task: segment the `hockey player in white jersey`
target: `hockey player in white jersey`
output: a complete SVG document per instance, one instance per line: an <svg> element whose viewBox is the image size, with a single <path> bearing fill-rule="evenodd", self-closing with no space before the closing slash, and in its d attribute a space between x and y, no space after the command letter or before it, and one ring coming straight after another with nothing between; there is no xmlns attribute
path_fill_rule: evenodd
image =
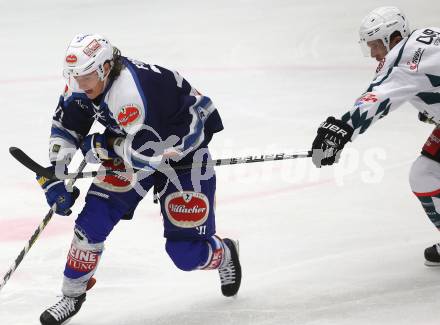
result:
<svg viewBox="0 0 440 325"><path fill-rule="evenodd" d="M348 141L353 141L358 135L363 133L375 122L406 102L410 102L419 112L419 120L437 125L423 147L421 154L412 165L410 173L410 185L432 223L440 230L440 70L440 28L430 27L415 30L411 32L405 15L396 7L380 7L369 13L360 24L360 44L365 55L373 57L379 62L374 79L366 91L355 102L353 108L337 119L331 116L319 127L312 146L313 152L312 160L316 166L331 165L337 161L341 151ZM440 243L425 249L425 264L429 266L440 266Z"/></svg>

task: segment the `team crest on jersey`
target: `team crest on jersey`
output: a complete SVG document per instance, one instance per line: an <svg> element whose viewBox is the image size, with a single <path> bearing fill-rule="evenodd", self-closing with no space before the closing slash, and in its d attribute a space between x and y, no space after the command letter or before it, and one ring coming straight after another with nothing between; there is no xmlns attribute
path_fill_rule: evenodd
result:
<svg viewBox="0 0 440 325"><path fill-rule="evenodd" d="M101 46L98 42L98 41L94 39L94 40L89 43L84 49L83 51L87 56L92 57L101 47Z"/></svg>
<svg viewBox="0 0 440 325"><path fill-rule="evenodd" d="M124 127L128 126L136 121L140 116L140 108L138 105L134 104L130 104L122 107L120 111L117 116L118 123L123 127Z"/></svg>
<svg viewBox="0 0 440 325"><path fill-rule="evenodd" d="M364 105L362 104L370 103L374 103L378 101L378 100L377 96L373 93L368 92L368 93L363 94L361 97L356 100L355 105L357 107Z"/></svg>
<svg viewBox="0 0 440 325"><path fill-rule="evenodd" d="M68 65L72 65L76 64L77 60L77 56L73 54L68 54L70 55L67 55L65 59L66 63L70 64Z"/></svg>
<svg viewBox="0 0 440 325"><path fill-rule="evenodd" d="M205 223L209 214L209 201L205 194L189 191L184 191L182 192L176 192L168 195L165 200L165 209L168 218L173 225L183 228L193 228L201 225Z"/></svg>

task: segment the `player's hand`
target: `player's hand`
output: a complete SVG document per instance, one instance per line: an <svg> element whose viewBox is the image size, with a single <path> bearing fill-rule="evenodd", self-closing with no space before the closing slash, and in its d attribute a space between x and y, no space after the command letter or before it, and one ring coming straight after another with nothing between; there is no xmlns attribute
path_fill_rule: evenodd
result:
<svg viewBox="0 0 440 325"><path fill-rule="evenodd" d="M100 163L103 161L112 159L118 157L112 148L109 144L110 140L105 134L93 133L94 134L87 135L84 139L80 147L83 154L87 163L91 163L93 164Z"/></svg>
<svg viewBox="0 0 440 325"><path fill-rule="evenodd" d="M80 193L79 189L77 187L73 187L72 191L68 191L64 181L58 180L54 180L48 179L42 176L37 175L36 178L38 182L43 189L45 193L46 199L48 203L51 208L55 206L55 213L62 215L69 215L73 212L69 209L72 207Z"/></svg>
<svg viewBox="0 0 440 325"><path fill-rule="evenodd" d="M353 133L353 128L344 122L333 117L328 117L326 121L321 124L317 131L317 135L314 140L312 146L312 161L316 167L320 168L323 165L332 165L339 160L341 150L343 149L346 143L350 140Z"/></svg>

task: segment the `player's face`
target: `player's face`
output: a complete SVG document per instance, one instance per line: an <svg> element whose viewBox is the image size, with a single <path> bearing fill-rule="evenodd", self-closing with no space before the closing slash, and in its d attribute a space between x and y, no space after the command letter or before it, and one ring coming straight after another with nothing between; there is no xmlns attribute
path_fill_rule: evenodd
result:
<svg viewBox="0 0 440 325"><path fill-rule="evenodd" d="M386 54L387 54L387 50L385 46L382 41L383 40L375 40L373 41L369 41L368 40L367 45L370 49L370 55L378 61L380 61L385 58Z"/></svg>
<svg viewBox="0 0 440 325"><path fill-rule="evenodd" d="M78 84L80 89L84 91L86 93L87 97L91 99L95 99L97 97L103 92L104 88L104 81L103 81L99 79L97 71L81 76L76 76L74 77Z"/></svg>

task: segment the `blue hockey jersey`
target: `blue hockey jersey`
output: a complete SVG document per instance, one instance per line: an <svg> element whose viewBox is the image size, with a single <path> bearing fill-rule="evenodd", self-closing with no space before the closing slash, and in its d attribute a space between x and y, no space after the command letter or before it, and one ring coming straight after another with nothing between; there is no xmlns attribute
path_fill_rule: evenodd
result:
<svg viewBox="0 0 440 325"><path fill-rule="evenodd" d="M60 99L52 121L49 156L52 163L65 159L70 160L73 154L78 148L82 140L90 131L92 125L96 120L105 127L107 133L115 137L123 137L127 139L125 145L118 147L117 154L136 168L148 166L152 156L160 156L165 149L171 148L180 153L180 162L187 163L196 149L206 147L215 133L223 129L221 118L216 108L208 97L202 95L176 72L128 58L122 57L123 68L119 76L107 84L99 103L94 102L87 97L74 80L70 81Z"/></svg>

